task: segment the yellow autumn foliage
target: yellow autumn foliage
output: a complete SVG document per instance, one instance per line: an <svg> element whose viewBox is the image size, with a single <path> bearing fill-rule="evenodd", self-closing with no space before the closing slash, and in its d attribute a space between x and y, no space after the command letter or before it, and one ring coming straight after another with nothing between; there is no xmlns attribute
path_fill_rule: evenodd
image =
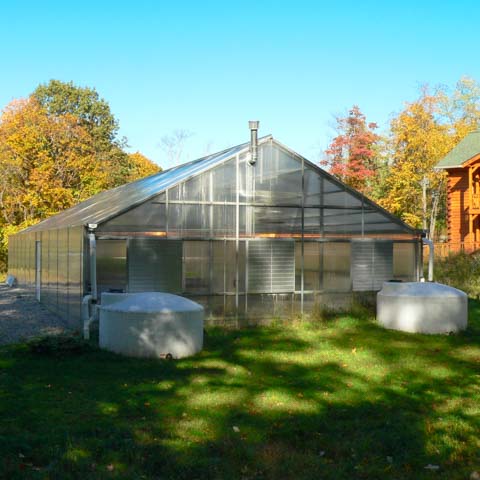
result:
<svg viewBox="0 0 480 480"><path fill-rule="evenodd" d="M392 153L388 174L385 179L384 194L377 202L391 212L400 217L407 223L418 228L422 227L423 221L422 181L427 180L427 213L426 218L428 224L431 214L434 194L438 195L440 199L439 206L444 205L446 188L444 172L435 170L435 165L472 129L474 124L463 119L455 120L446 116L444 111L446 98L443 92L431 93L425 88L419 98L414 102L406 104L405 109L391 121L390 130L390 149Z"/></svg>
<svg viewBox="0 0 480 480"><path fill-rule="evenodd" d="M115 155L106 156L95 148L95 139L74 114L49 115L34 97L26 99L15 100L4 109L0 119L0 271L5 268L7 252L6 247L8 235L72 206L107 188L131 181L159 171L159 167L138 152L129 156L119 149L118 154L122 161L115 165Z"/></svg>

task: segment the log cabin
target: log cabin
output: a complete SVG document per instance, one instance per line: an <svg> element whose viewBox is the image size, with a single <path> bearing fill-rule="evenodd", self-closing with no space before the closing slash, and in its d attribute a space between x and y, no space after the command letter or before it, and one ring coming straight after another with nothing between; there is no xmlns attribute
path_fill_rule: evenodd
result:
<svg viewBox="0 0 480 480"><path fill-rule="evenodd" d="M435 168L445 170L447 174L447 222L449 250L453 252L463 251L470 252L480 249L480 129L470 133L437 164Z"/></svg>

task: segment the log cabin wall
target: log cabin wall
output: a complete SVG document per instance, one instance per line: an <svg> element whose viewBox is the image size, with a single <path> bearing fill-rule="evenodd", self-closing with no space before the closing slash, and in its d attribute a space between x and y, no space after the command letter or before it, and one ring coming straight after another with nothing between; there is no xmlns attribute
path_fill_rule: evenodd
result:
<svg viewBox="0 0 480 480"><path fill-rule="evenodd" d="M475 203L478 187L471 175L470 170L474 168L478 168L478 164L474 166L470 165L464 168L450 169L448 171L447 212L448 239L451 251L458 251L463 250L470 252L480 248L480 216L478 213L478 208L471 208L470 202Z"/></svg>
<svg viewBox="0 0 480 480"><path fill-rule="evenodd" d="M447 211L448 217L447 221L448 231L448 240L451 245L458 245L459 250L461 244L468 240L469 234L468 229L469 225L468 216L468 170L460 169L455 169L448 172Z"/></svg>
<svg viewBox="0 0 480 480"><path fill-rule="evenodd" d="M448 177L447 202L448 251L455 252L463 250L469 252L480 250L480 128L469 133L442 159L436 165L436 170L446 170Z"/></svg>

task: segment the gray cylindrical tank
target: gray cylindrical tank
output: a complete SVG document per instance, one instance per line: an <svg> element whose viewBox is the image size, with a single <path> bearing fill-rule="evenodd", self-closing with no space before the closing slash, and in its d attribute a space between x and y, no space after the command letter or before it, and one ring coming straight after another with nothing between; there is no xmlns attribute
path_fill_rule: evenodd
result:
<svg viewBox="0 0 480 480"><path fill-rule="evenodd" d="M385 282L381 291L377 295L377 321L387 328L409 332L428 333L432 334L455 332L467 328L468 308L468 297L464 292L449 286L437 283L407 282L403 283Z"/></svg>
<svg viewBox="0 0 480 480"><path fill-rule="evenodd" d="M204 308L200 305L186 298L166 293L154 292L128 294L102 294L102 304L100 308L99 333L99 347L128 356L161 358L170 355L174 358L180 358L192 355L200 351L203 346Z"/></svg>

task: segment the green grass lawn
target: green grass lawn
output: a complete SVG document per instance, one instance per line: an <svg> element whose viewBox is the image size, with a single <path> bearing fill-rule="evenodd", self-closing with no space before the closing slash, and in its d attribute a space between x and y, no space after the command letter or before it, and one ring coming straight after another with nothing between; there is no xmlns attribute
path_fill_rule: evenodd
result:
<svg viewBox="0 0 480 480"><path fill-rule="evenodd" d="M179 361L157 361L129 359L96 350L58 358L32 353L23 345L0 349L0 478L98 479L102 478L147 479L404 479L468 479L473 471L480 469L480 303L471 303L471 324L466 332L457 336L432 336L405 334L381 329L369 318L344 316L321 325L303 323L237 331L208 330L204 351L196 357ZM438 470L424 469L428 464L439 466Z"/></svg>

